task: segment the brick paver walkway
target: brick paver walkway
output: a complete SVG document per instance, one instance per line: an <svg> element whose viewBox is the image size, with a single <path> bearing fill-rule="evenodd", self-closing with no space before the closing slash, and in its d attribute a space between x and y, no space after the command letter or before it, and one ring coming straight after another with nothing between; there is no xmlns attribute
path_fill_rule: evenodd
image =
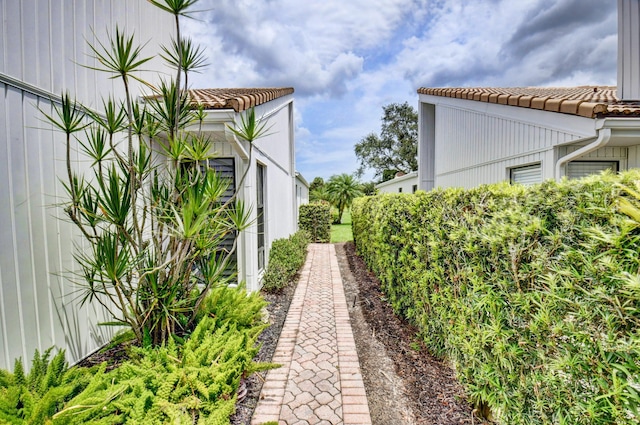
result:
<svg viewBox="0 0 640 425"><path fill-rule="evenodd" d="M281 368L269 371L251 425L260 425L272 421L282 425L371 425L371 420L354 340L341 278L334 246L329 244L310 244L306 262L301 274L272 362L283 364Z"/></svg>

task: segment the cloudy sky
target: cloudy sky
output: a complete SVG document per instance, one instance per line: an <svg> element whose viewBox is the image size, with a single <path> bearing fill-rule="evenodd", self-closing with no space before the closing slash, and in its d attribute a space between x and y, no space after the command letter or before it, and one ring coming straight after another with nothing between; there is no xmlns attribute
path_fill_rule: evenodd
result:
<svg viewBox="0 0 640 425"><path fill-rule="evenodd" d="M419 87L461 87L566 86L616 83L617 17L615 0L202 0L197 8L206 10L185 23L187 32L206 48L210 64L206 72L192 77L194 87L295 87L297 169L310 181L317 176L327 178L334 174L354 172L358 168L353 146L370 132L379 132L382 106L394 102L417 105ZM374 173L366 173L362 180L370 180Z"/></svg>

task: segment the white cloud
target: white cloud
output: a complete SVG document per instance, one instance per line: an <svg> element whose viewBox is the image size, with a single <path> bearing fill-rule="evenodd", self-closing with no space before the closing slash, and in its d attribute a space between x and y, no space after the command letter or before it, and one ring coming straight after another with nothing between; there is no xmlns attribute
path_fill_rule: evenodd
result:
<svg viewBox="0 0 640 425"><path fill-rule="evenodd" d="M331 0L316 1L282 0L203 0L200 9L209 9L199 21L185 20L188 32L200 43L206 46L211 66L203 74L190 77L196 87L238 87L293 86L295 90L298 166L307 178L354 171L358 167L352 146L369 133L379 131L382 106L393 102L417 104L416 88L424 86L497 86L614 84L616 76L616 3L599 0Z"/></svg>

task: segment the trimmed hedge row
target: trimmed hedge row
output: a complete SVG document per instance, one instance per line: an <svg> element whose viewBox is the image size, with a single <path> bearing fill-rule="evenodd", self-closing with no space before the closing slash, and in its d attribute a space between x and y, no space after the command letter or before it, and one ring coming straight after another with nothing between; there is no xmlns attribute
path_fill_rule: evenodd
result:
<svg viewBox="0 0 640 425"><path fill-rule="evenodd" d="M78 367L67 368L62 351L49 361L51 349L41 355L36 351L30 373L25 375L21 361L17 360L14 374L0 369L0 423L25 424L165 424L169 423L225 425L229 423L229 417L234 413L240 379L256 371L272 368L272 364L256 363L252 360L258 351L257 336L267 325L262 322L262 310L266 301L256 292L249 294L242 288L217 287L213 289L204 303L204 313L192 334L180 345L172 337L166 346L155 348L131 348L130 359L111 371L106 371L107 363L90 368Z"/></svg>
<svg viewBox="0 0 640 425"><path fill-rule="evenodd" d="M308 235L303 231L299 231L287 238L279 239L273 241L269 255L269 261L263 279L263 289L268 292L278 291L292 281L299 269L303 266L306 256L306 250L309 240Z"/></svg>
<svg viewBox="0 0 640 425"><path fill-rule="evenodd" d="M640 234L638 223L616 212L615 201L621 194L620 184L632 186L640 177L637 171L615 176L607 174L576 181L548 182L528 188L505 184L487 185L469 190L455 189L437 190L409 195L383 195L357 199L352 207L353 233L359 254L378 277L394 309L419 327L422 338L433 353L449 360L475 405L503 424L638 424L640 400Z"/></svg>
<svg viewBox="0 0 640 425"><path fill-rule="evenodd" d="M327 243L330 241L332 217L331 216L331 207L329 203L322 201L301 205L299 208L299 228L304 231L309 235L311 242Z"/></svg>

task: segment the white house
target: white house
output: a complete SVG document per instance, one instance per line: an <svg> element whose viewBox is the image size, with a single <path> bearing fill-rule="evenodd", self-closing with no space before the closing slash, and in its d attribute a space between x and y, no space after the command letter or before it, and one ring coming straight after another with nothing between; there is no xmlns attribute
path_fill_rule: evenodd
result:
<svg viewBox="0 0 640 425"><path fill-rule="evenodd" d="M397 175L392 179L376 185L376 189L378 189L379 193L408 193L410 194L415 193L418 188L418 171L414 171L406 174Z"/></svg>
<svg viewBox="0 0 640 425"><path fill-rule="evenodd" d="M252 226L240 234L237 252L238 279L247 283L247 289L254 290L261 288L260 280L268 259L270 246L273 240L287 237L297 230L298 187L295 166L295 155L293 113L293 88L247 88L243 89L190 89L190 96L193 102L204 107L207 113L202 129L215 141L212 148L217 156L212 165L231 179L233 185L237 182L248 167L248 173L242 187L234 188L247 205L252 206ZM267 136L255 141L251 158L248 144L237 139L227 127L240 122L240 115L251 108L255 108L256 117L262 120L268 129Z"/></svg>
<svg viewBox="0 0 640 425"><path fill-rule="evenodd" d="M640 51L637 47L640 42L640 3L636 0L618 0L619 18L618 87L587 86L568 88L419 88L419 188L427 190L437 187L459 186L466 187L506 180L525 183L536 183L548 178L578 177L608 169L616 171L640 166Z"/></svg>

